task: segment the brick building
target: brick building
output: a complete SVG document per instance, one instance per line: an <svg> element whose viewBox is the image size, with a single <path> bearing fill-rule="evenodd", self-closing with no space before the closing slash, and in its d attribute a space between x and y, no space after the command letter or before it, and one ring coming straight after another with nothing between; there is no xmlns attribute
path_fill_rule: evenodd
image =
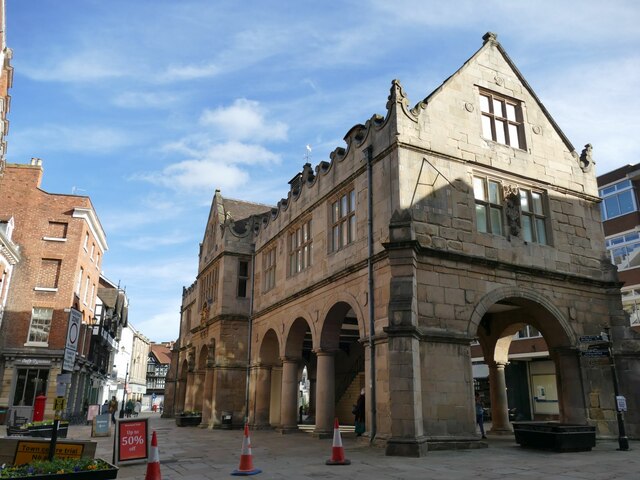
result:
<svg viewBox="0 0 640 480"><path fill-rule="evenodd" d="M6 156L7 146L5 137L8 133L9 123L7 116L10 108L10 102L11 98L8 92L12 85L13 79L13 67L11 66L12 50L7 47L6 42L5 2L5 0L0 0L0 101L0 176L2 174L6 160Z"/></svg>
<svg viewBox="0 0 640 480"><path fill-rule="evenodd" d="M628 401L627 434L640 438L640 404L638 379L640 338L630 327L622 307L617 274L605 255L598 192L589 145L578 153L492 33L487 33L481 48L426 98L411 107L399 81L393 80L384 115L376 115L346 132L346 148L340 147L314 168L308 163L289 183L289 193L273 208L226 199L216 191L200 248L198 275L193 285L183 290L180 333L167 386L167 411L202 410L204 425L218 427L224 411L232 412L235 425L246 417L257 428L276 428L284 432L298 430L299 382L306 368L310 384L310 419L318 436L331 435L335 415L348 423L359 386L366 386L366 435L392 455L422 455L430 449L481 446L475 423L471 347L477 341L487 370L494 433L510 432L505 370L515 333L531 327L541 334L551 362L536 374L557 405L557 418L563 422L595 425L601 438L617 435L615 404L610 367L581 355L580 336L600 334L603 324L610 325L621 388Z"/></svg>
<svg viewBox="0 0 640 480"><path fill-rule="evenodd" d="M106 237L89 197L48 193L40 188L43 172L41 159L32 159L30 164L6 164L0 183L0 218L16 220L12 238L20 247L21 261L15 266L0 333L0 405L8 405L14 415L31 418L35 395L47 396L46 415L51 418L58 383L64 383L67 412L81 412L95 394L94 390L99 387L99 376L89 358L92 330L95 315L96 297L103 255L107 248ZM67 368L63 369L63 363L70 315L77 311L81 319L80 329L73 336L73 344L78 352L69 354ZM68 375L59 376L65 370Z"/></svg>

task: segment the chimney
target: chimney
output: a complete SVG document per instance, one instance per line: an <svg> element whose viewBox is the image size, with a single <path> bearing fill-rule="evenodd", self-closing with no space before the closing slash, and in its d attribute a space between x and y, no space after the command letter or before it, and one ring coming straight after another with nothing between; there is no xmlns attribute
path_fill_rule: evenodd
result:
<svg viewBox="0 0 640 480"><path fill-rule="evenodd" d="M33 166L42 166L42 159L36 157L32 157L30 163Z"/></svg>

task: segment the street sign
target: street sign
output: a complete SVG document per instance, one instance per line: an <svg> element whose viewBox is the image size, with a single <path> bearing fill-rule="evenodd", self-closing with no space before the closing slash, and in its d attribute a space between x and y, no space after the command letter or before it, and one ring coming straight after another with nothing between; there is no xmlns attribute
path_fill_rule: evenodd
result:
<svg viewBox="0 0 640 480"><path fill-rule="evenodd" d="M63 370L68 371L73 371L80 333L80 329L82 318L81 312L71 307L69 314L67 338L64 353Z"/></svg>
<svg viewBox="0 0 640 480"><path fill-rule="evenodd" d="M600 342L604 341L603 337L600 335L585 335L579 337L579 342L582 343L596 342Z"/></svg>
<svg viewBox="0 0 640 480"><path fill-rule="evenodd" d="M588 357L608 357L609 353L608 349L591 349L584 351L580 352L581 356Z"/></svg>
<svg viewBox="0 0 640 480"><path fill-rule="evenodd" d="M627 407L626 398L621 395L617 395L616 398L617 408L618 412L625 412L627 411Z"/></svg>

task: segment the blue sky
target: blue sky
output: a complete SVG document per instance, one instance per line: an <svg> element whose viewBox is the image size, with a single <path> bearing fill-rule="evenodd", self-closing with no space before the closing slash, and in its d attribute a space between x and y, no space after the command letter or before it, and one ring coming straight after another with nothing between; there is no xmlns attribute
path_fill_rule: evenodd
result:
<svg viewBox="0 0 640 480"><path fill-rule="evenodd" d="M192 284L197 272L197 256L214 189L221 188L223 196L273 204L288 193L287 183L304 164L307 143L312 146L311 164L326 160L354 124L363 123L375 113L383 114L392 78L400 79L412 105L421 100L464 63L482 45L482 34L492 31L578 151L591 142L598 174L637 161L636 135L640 132L640 1L532 1L459 0L455 1L365 0L351 1L163 0L7 0L7 44L13 51L14 80L8 141L8 162L25 163L32 157L43 158L45 191L90 195L107 235L109 247L102 266L106 277L126 288L130 299L130 319L134 326L155 342L177 338L182 287Z"/></svg>

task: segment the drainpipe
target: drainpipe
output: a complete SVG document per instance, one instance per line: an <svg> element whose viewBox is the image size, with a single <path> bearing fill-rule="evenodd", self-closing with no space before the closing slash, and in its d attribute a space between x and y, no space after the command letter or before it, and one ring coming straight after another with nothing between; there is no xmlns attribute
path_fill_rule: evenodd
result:
<svg viewBox="0 0 640 480"><path fill-rule="evenodd" d="M248 322L248 333L247 356L246 381L245 392L245 423L248 423L249 407L249 395L251 362L252 344L252 321L254 298L255 268L255 250L251 255L251 275L250 300Z"/></svg>
<svg viewBox="0 0 640 480"><path fill-rule="evenodd" d="M374 337L375 332L374 303L373 248L373 218L372 163L373 159L372 152L372 146L368 146L363 152L367 163L367 173L368 189L367 193L368 213L368 288L369 323L370 369L370 386L369 390L371 410L370 419L370 445L374 441L376 433L376 384L375 351Z"/></svg>

